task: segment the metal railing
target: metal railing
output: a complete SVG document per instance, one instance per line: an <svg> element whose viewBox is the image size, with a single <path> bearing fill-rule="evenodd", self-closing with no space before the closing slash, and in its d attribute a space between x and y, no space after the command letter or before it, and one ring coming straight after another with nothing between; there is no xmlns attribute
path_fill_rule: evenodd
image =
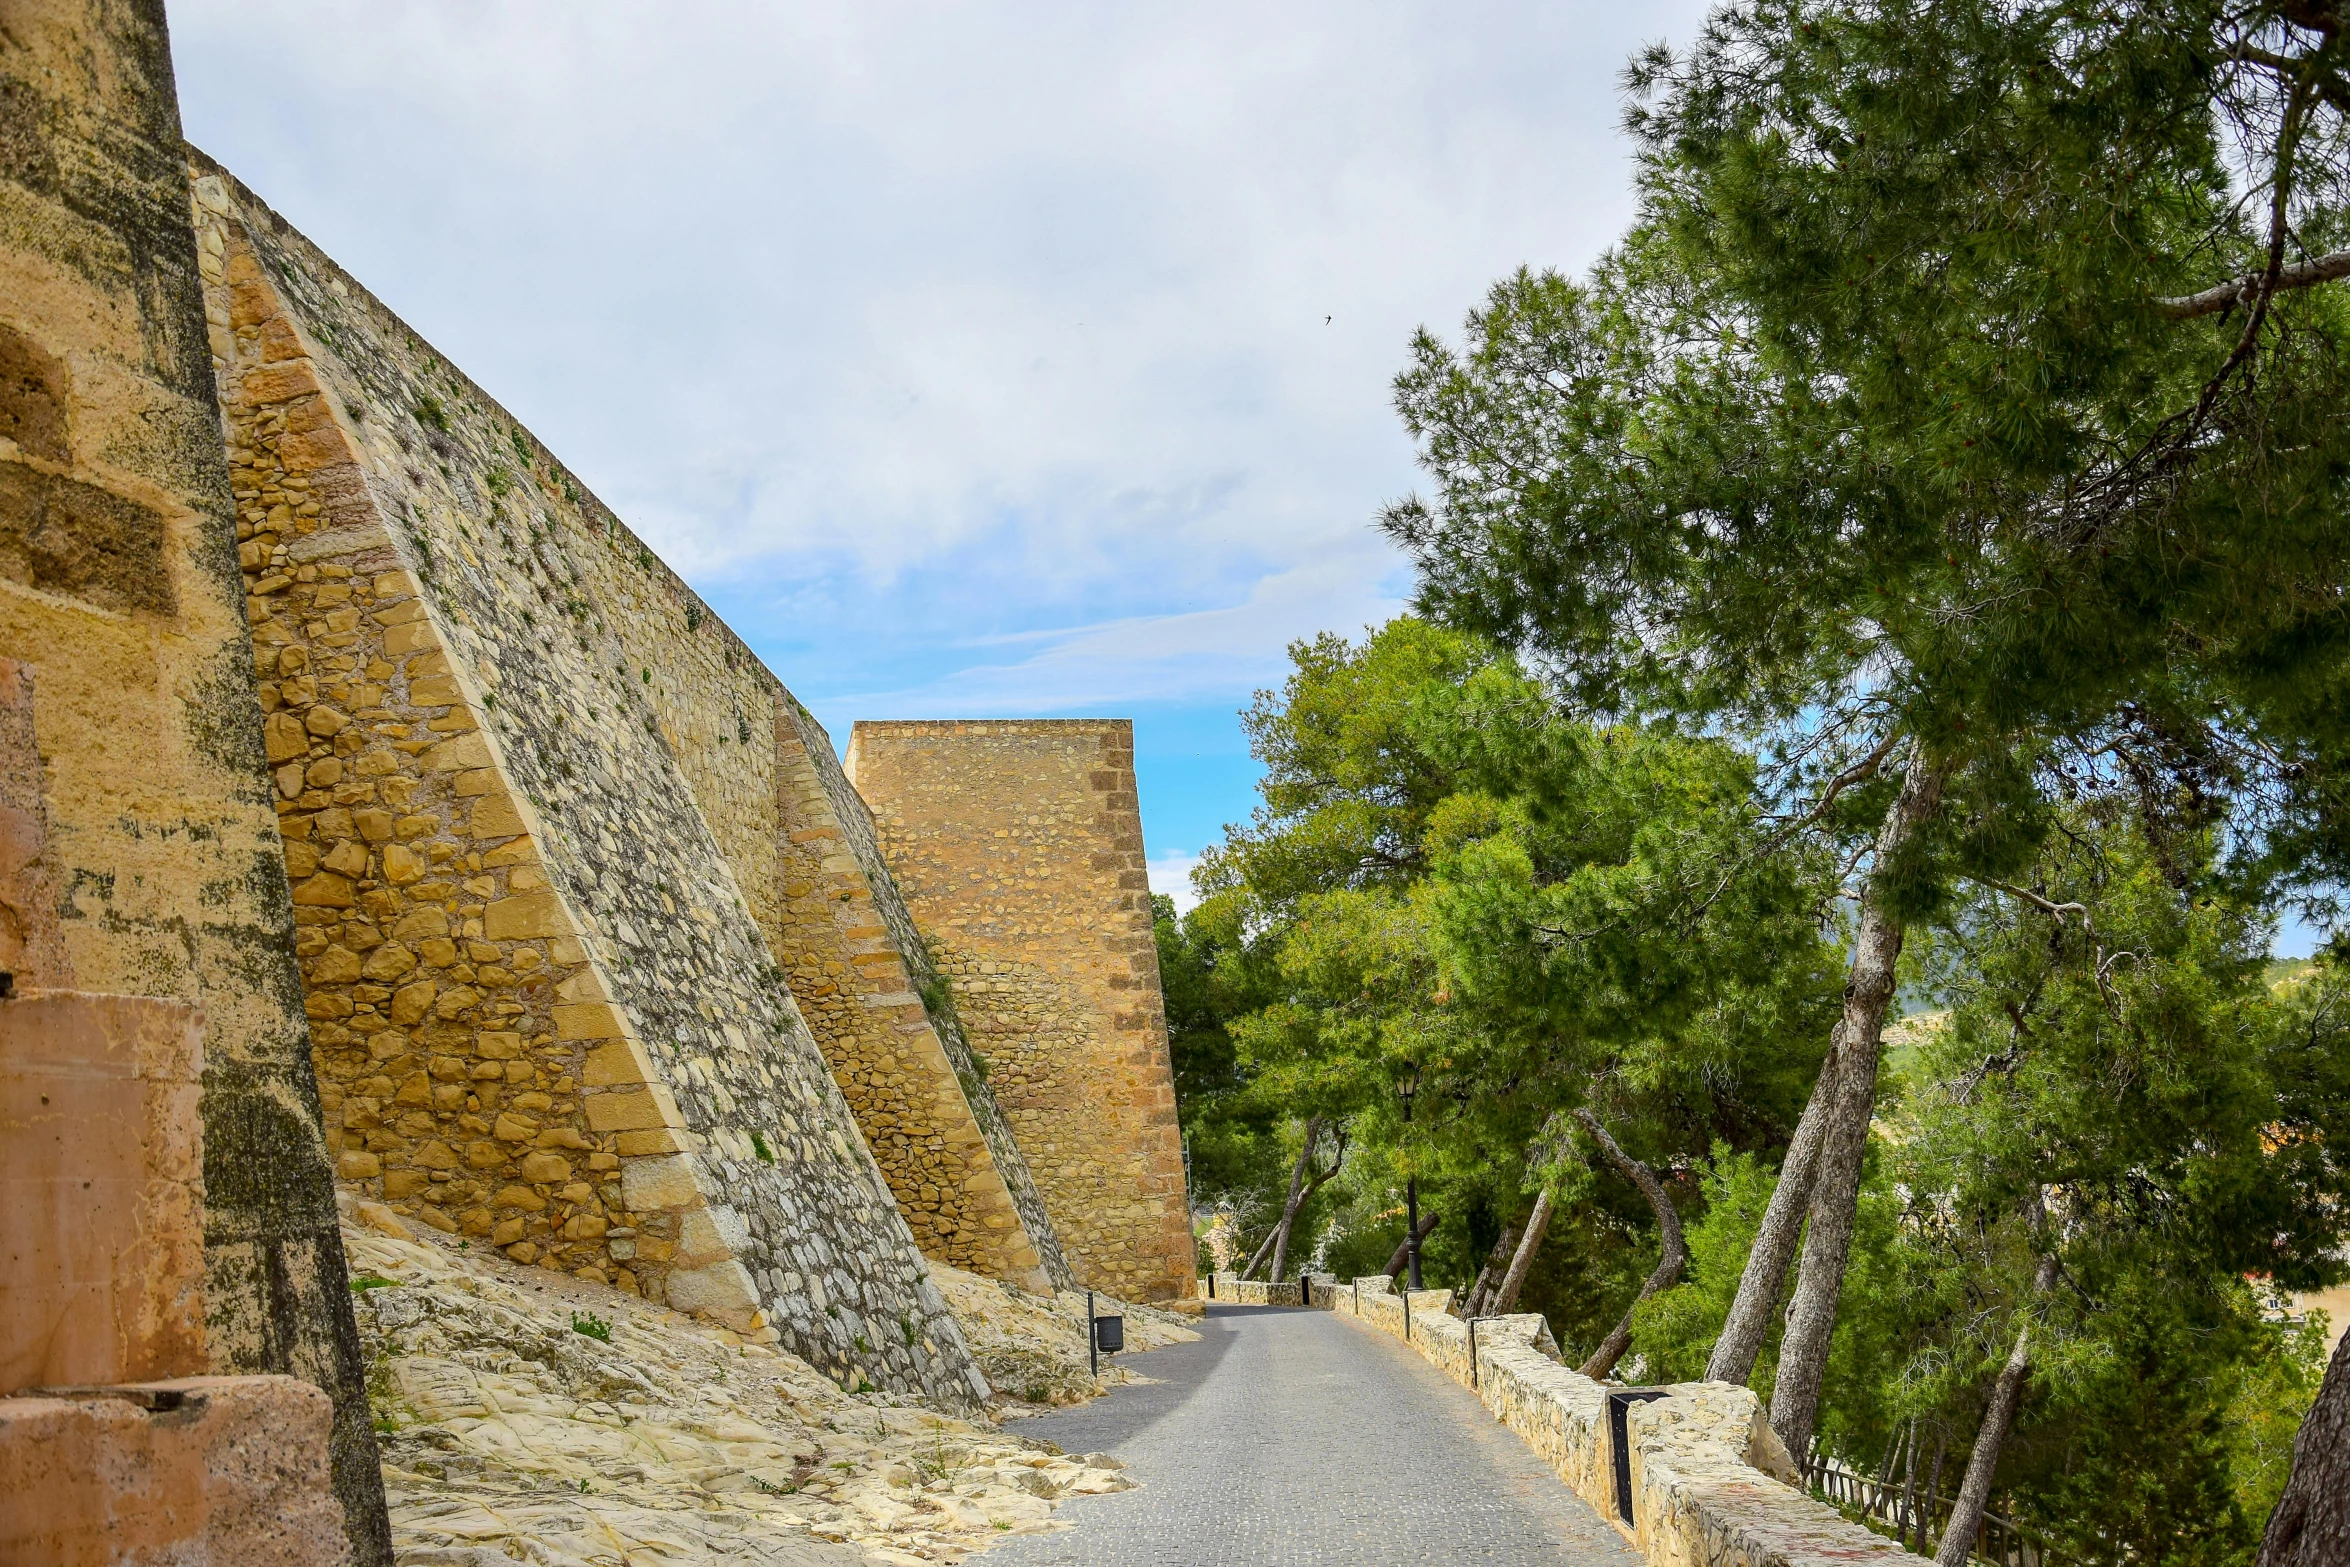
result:
<svg viewBox="0 0 2350 1567"><path fill-rule="evenodd" d="M1823 1499L1871 1523L1881 1524L1907 1547L1922 1554L1934 1547L1950 1514L1953 1499L1937 1493L1910 1493L1903 1483L1866 1476L1832 1459L1818 1458L1807 1465L1806 1476L1811 1489ZM1990 1567L2057 1567L2041 1535L1986 1509L1970 1554Z"/></svg>

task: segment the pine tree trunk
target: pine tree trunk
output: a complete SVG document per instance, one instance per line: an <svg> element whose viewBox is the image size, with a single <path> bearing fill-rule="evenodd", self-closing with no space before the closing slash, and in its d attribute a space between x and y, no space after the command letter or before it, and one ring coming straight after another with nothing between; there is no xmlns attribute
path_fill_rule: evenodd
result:
<svg viewBox="0 0 2350 1567"><path fill-rule="evenodd" d="M1538 1194L1536 1202L1509 1268L1496 1292L1488 1315L1505 1315L1513 1310L1532 1261L1544 1238L1552 1211L1552 1200L1546 1188Z"/></svg>
<svg viewBox="0 0 2350 1567"><path fill-rule="evenodd" d="M1723 1328L1712 1351L1704 1379L1744 1385L1751 1373L1778 1305L1786 1273L1802 1234L1803 1214L1809 1200L1819 1141L1835 1095L1841 1052L1833 1043L1796 1127Z"/></svg>
<svg viewBox="0 0 2350 1567"><path fill-rule="evenodd" d="M1638 1306L1669 1285L1679 1276L1688 1256L1677 1211L1665 1189L1646 1165L1625 1153L1594 1114L1585 1108L1573 1113L1597 1141L1612 1163L1639 1187L1656 1217L1663 1243L1661 1259L1622 1318L1580 1370L1580 1374L1598 1381L1605 1378L1630 1344L1634 1314Z"/></svg>
<svg viewBox="0 0 2350 1567"><path fill-rule="evenodd" d="M1802 1260L1789 1309L1773 1394L1771 1425L1799 1465L1808 1454L1847 1260L1874 1098L1883 1022L1897 986L1896 966L1906 928L1886 910L1880 888L1887 867L1938 808L1944 775L1934 764L1915 758L1878 837L1870 887L1865 896L1838 1036L1836 1082L1821 1129L1809 1198Z"/></svg>
<svg viewBox="0 0 2350 1567"><path fill-rule="evenodd" d="M1490 1251L1486 1261L1473 1285L1463 1309L1464 1318L1484 1315L1487 1303L1497 1290L1500 1277L1514 1254L1519 1228L1516 1224L1504 1227Z"/></svg>
<svg viewBox="0 0 2350 1567"><path fill-rule="evenodd" d="M1308 1119L1305 1125L1303 1145L1293 1170L1284 1210L1275 1233L1269 1279L1278 1282L1284 1279L1287 1255L1293 1224L1307 1194L1307 1176L1324 1122L1319 1115Z"/></svg>
<svg viewBox="0 0 2350 1567"><path fill-rule="evenodd" d="M2027 1309L2018 1322L2012 1350L1996 1379L1953 1509L1935 1556L1937 1567L1965 1567L1988 1505L1999 1455L2012 1425L2030 1370L2029 1343L2030 1321ZM2032 1290L2034 1300L2048 1293L2056 1277L2056 1259L2046 1255L2036 1267Z"/></svg>
<svg viewBox="0 0 2350 1567"><path fill-rule="evenodd" d="M1922 1540L1922 1529L1918 1529L1916 1509L1918 1475L1916 1430L1918 1417L1912 1415L1906 1442L1906 1465L1895 1536L1907 1549L1913 1532ZM1889 1483L1891 1476L1889 1467L1881 1483Z"/></svg>
<svg viewBox="0 0 2350 1567"><path fill-rule="evenodd" d="M1257 1269L1268 1257L1276 1237L1275 1233L1269 1232L1240 1271L1238 1276L1245 1279L1251 1277Z"/></svg>
<svg viewBox="0 0 2350 1567"><path fill-rule="evenodd" d="M1931 1468L1926 1487L1926 1495L1916 1535L1917 1544L1922 1547L1925 1533L1937 1514L1940 1500L1939 1484L1944 1465L1947 1431L1938 1422Z"/></svg>
<svg viewBox="0 0 2350 1567"><path fill-rule="evenodd" d="M1388 1261L1385 1270L1386 1275L1392 1279L1400 1275L1406 1266L1413 1248L1413 1234L1407 1229L1406 1238L1400 1242ZM1422 1240L1435 1229L1440 1221L1440 1214L1431 1212L1420 1220L1416 1236Z"/></svg>
<svg viewBox="0 0 2350 1567"><path fill-rule="evenodd" d="M2336 1345L2316 1400L2298 1430L2288 1484L2266 1527L2257 1567L2335 1567L2350 1560L2350 1335Z"/></svg>

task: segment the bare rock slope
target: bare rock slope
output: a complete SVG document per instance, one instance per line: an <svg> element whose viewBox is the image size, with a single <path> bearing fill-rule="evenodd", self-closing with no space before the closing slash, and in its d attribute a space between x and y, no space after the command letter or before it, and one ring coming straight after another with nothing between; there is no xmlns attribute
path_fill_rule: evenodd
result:
<svg viewBox="0 0 2350 1567"><path fill-rule="evenodd" d="M795 1357L612 1289L524 1265L448 1236L415 1234L385 1208L362 1204L344 1226L396 1545L403 1567L489 1567L519 1560L549 1567L955 1562L996 1541L1049 1529L1058 1498L1126 1489L1115 1458L1074 1457L986 1422L941 1413L897 1394L846 1392ZM1039 1403L1087 1396L1081 1295L1053 1302L942 1267L937 1280L985 1363L1023 1377ZM1110 1305L1127 1313L1129 1343L1137 1349L1191 1335L1172 1315Z"/></svg>

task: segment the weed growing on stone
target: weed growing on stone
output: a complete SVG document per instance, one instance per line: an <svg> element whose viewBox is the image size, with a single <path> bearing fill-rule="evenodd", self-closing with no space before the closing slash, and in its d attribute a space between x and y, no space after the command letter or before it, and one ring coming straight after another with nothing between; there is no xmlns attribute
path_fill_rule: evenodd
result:
<svg viewBox="0 0 2350 1567"><path fill-rule="evenodd" d="M871 1346L864 1334L857 1334L853 1341L854 1346L860 1354L871 1353Z"/></svg>
<svg viewBox="0 0 2350 1567"><path fill-rule="evenodd" d="M775 1163L775 1156L760 1130L752 1129L750 1137L755 1155L763 1162L771 1164Z"/></svg>
<svg viewBox="0 0 2350 1567"><path fill-rule="evenodd" d="M397 1287L398 1281L371 1273L357 1276L349 1280L349 1288L353 1294L362 1294L372 1290L393 1287Z"/></svg>
<svg viewBox="0 0 2350 1567"><path fill-rule="evenodd" d="M595 1313L575 1313L572 1318L572 1328L577 1333L608 1344L611 1339L611 1324Z"/></svg>
<svg viewBox="0 0 2350 1567"><path fill-rule="evenodd" d="M449 428L449 420L446 407L438 397L431 393L418 393L412 410L418 422L445 433Z"/></svg>

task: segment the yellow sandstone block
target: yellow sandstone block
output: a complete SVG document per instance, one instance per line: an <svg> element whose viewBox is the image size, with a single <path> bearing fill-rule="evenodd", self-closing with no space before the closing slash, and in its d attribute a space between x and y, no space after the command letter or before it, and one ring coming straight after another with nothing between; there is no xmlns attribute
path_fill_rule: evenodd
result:
<svg viewBox="0 0 2350 1567"><path fill-rule="evenodd" d="M627 1039L617 1039L587 1051L582 1081L588 1087L604 1087L644 1084L653 1080L652 1066L638 1045Z"/></svg>
<svg viewBox="0 0 2350 1567"><path fill-rule="evenodd" d="M487 768L492 764L486 738L477 732L463 735L433 746L422 754L420 760L425 770L437 772L453 772Z"/></svg>
<svg viewBox="0 0 2350 1567"><path fill-rule="evenodd" d="M636 1131L680 1126L682 1120L667 1089L656 1083L638 1092L611 1091L586 1097L584 1104L590 1128L595 1131Z"/></svg>
<svg viewBox="0 0 2350 1567"><path fill-rule="evenodd" d="M533 939L568 934L570 926L554 891L542 890L501 899L487 904L484 916L484 932L489 940Z"/></svg>
<svg viewBox="0 0 2350 1567"><path fill-rule="evenodd" d="M558 1039L564 1041L614 1039L622 1036L624 1030L618 1012L607 1002L556 1004L552 1011Z"/></svg>

